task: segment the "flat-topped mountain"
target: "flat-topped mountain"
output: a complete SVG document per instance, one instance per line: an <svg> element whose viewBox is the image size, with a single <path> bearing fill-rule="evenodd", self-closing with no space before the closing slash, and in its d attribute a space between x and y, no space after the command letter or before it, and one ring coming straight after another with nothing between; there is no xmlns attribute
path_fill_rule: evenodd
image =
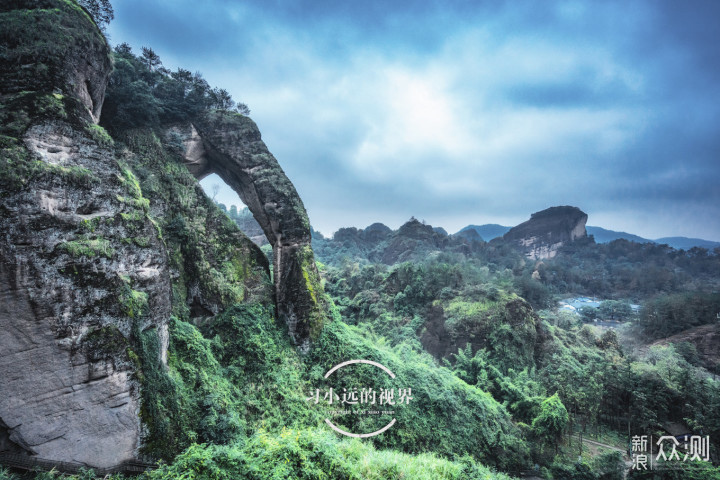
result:
<svg viewBox="0 0 720 480"><path fill-rule="evenodd" d="M532 214L530 219L511 229L502 237L505 242L512 242L521 249L529 259L540 259L551 258L555 256L559 248L565 244L588 236L585 227L588 217L583 211L576 207L568 206L557 206Z"/></svg>

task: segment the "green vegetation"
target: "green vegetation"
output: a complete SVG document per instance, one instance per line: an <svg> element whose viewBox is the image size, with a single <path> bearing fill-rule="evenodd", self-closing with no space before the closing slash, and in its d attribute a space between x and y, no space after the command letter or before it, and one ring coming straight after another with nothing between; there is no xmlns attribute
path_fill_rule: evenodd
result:
<svg viewBox="0 0 720 480"><path fill-rule="evenodd" d="M102 29L114 19L114 10L109 0L78 0L78 3L86 9L98 26Z"/></svg>
<svg viewBox="0 0 720 480"><path fill-rule="evenodd" d="M86 131L90 134L91 138L101 145L110 147L114 145L114 141L104 128L99 125L95 124L90 124L86 126Z"/></svg>
<svg viewBox="0 0 720 480"><path fill-rule="evenodd" d="M119 359L132 362L141 388L142 453L167 462L144 479L196 478L390 478L509 479L491 467L514 473L538 463L545 478L620 479L624 471L620 452L592 453L579 438L608 438L624 448L630 434L658 434L677 423L698 434L720 439L720 387L699 341L652 345L641 344L701 326L712 327L720 310L720 253L697 249L686 251L620 241L599 245L583 240L559 252L555 259L531 262L507 245L448 238L414 219L397 232L342 230L333 241L314 235L317 264L309 247L298 250L298 277L313 301L310 352L301 356L290 343L285 325L276 319L267 255L240 233L236 223L254 224L247 210L219 208L201 190L178 156L182 137L158 134L162 126L202 115L242 130L252 128L246 105L236 106L226 91L211 88L201 76L182 69L170 73L150 47L136 57L126 44L117 46L101 127L78 121L81 107L66 86L55 93L53 81L64 76L55 58L86 48L107 49L103 37L75 1L53 0L58 8L30 10L0 7L4 50L0 54L0 74L8 80L8 93L0 99L0 191L20 192L36 181L51 179L84 190L100 181L88 167L50 165L31 156L20 139L37 119L65 120L116 156L119 211L113 218L84 220L56 250L70 257L73 276L90 262L105 263L133 246L166 250L173 309L166 335L150 322L154 299L127 275L113 277L114 301L132 329L128 338L114 325L96 326L83 334L81 344L91 359ZM340 437L323 423L334 407L308 401L308 395L328 386L344 392L360 388L411 389L412 401L392 406L396 424L381 435L360 441ZM556 299L572 295L593 295L604 299L599 308L576 315L556 311ZM355 432L376 431L388 418L365 415L333 416L338 427ZM370 365L358 365L325 379L328 368L350 359L369 359L388 367L397 376L392 380ZM718 468L707 464L687 464L677 478L719 478ZM81 2L100 26L112 18L112 8L106 0ZM597 319L625 321L626 329L602 330L592 326ZM125 236L117 242L102 235L107 227L118 228ZM18 477L0 468L0 480ZM629 304L643 304L638 315ZM7 70L18 63L31 68ZM236 108L233 114L211 112ZM90 478L91 472L67 478Z"/></svg>
<svg viewBox="0 0 720 480"><path fill-rule="evenodd" d="M715 323L720 312L720 293L688 292L658 296L653 298L644 304L637 323L642 333L653 339L666 337L697 326Z"/></svg>
<svg viewBox="0 0 720 480"><path fill-rule="evenodd" d="M58 249L65 252L74 257L87 257L102 256L110 259L114 255L114 251L109 240L102 238L81 238L81 239L64 242L58 245Z"/></svg>
<svg viewBox="0 0 720 480"><path fill-rule="evenodd" d="M135 318L141 316L143 312L147 312L148 294L144 292L133 290L128 287L124 291L119 300L126 315L131 318Z"/></svg>
<svg viewBox="0 0 720 480"><path fill-rule="evenodd" d="M83 345L88 349L89 356L92 360L105 359L111 359L118 356L122 357L126 354L126 350L128 346L128 341L115 325L109 325L89 331L82 338Z"/></svg>
<svg viewBox="0 0 720 480"><path fill-rule="evenodd" d="M326 287L346 320L397 349L423 346L464 382L489 393L506 407L530 446L530 457L556 478L617 478L618 459L587 458L575 466L580 441L567 436L572 431L585 436L608 429L627 441L628 432L660 433L669 421L687 425L690 430L713 436L720 434L715 417L720 416L720 384L704 369L695 345L687 342L667 347L653 347L638 355L625 341L634 333L645 339L660 338L694 326L712 324L718 311L717 294L705 292L719 284L712 270L719 257L706 251L678 252L670 249L631 244L579 245L551 260L529 263L504 246L473 243L461 253L453 244L429 254L430 243L408 243L395 232L382 239L370 241L356 230L339 232L335 241L314 236L317 255L325 266ZM553 293L568 295L568 279L581 280L597 295L612 298L579 315L555 311ZM666 295L667 284L635 289L632 296L626 296L638 270L657 273L646 265L663 264L670 273L674 288L688 292ZM596 319L625 321L629 329L599 331L582 323ZM402 255L413 263L373 263L388 258L388 250L399 244L412 247ZM535 308L545 308L534 313L521 298L530 299ZM631 308L630 303L644 304L639 315ZM581 283L574 283L575 292L589 292ZM606 270L620 275L615 283L612 275L599 273ZM600 284L590 282L598 277L611 280Z"/></svg>
<svg viewBox="0 0 720 480"><path fill-rule="evenodd" d="M315 366L310 372L315 382L321 382L324 371L348 359L361 358L375 361L389 368L404 385L393 385L389 378L379 377L376 368L361 366L355 369L352 381L347 382L347 388L374 384L376 389L393 387L412 388L413 402L395 409L397 425L380 436L372 438L377 447L398 448L406 452L417 453L431 451L444 456L471 455L485 463L505 468L522 465L526 457L526 448L505 409L484 392L461 381L444 368L438 367L430 356L404 344L392 349L375 335L364 333L362 329L333 321L325 327L321 336L313 346L308 359L309 365ZM352 431L369 432L378 428L374 419L359 415L342 417L343 426Z"/></svg>
<svg viewBox="0 0 720 480"><path fill-rule="evenodd" d="M56 165L37 159L23 146L12 146L7 148L0 148L0 190L9 193L20 191L32 181L61 180L71 186L83 188L98 183L98 177L87 168L79 166L66 166Z"/></svg>
<svg viewBox="0 0 720 480"><path fill-rule="evenodd" d="M89 54L106 61L105 67L110 68L109 48L104 37L92 20L76 2L71 0L56 0L45 2L10 2L0 8L0 22L4 26L0 33L0 43L4 47L0 52L0 76L3 80L4 92L0 107L0 135L18 139L29 125L31 119L43 118L68 119L83 127L87 118L86 109L71 95L76 87L68 80L68 84L58 84L58 80L65 80L71 77L69 70L73 66L62 60L68 58L86 58Z"/></svg>
<svg viewBox="0 0 720 480"><path fill-rule="evenodd" d="M318 338L326 321L325 317L330 309L331 301L326 293L322 290L322 282L316 267L312 249L308 244L298 249L297 254L300 258L299 264L302 271L302 277L304 281L304 285L310 294L312 300L312 304L308 313L310 328L310 338L314 340Z"/></svg>
<svg viewBox="0 0 720 480"><path fill-rule="evenodd" d="M568 412L556 393L543 401L540 406L540 413L532 420L532 430L535 436L543 441L556 445L560 442L568 421Z"/></svg>
<svg viewBox="0 0 720 480"><path fill-rule="evenodd" d="M195 445L179 456L171 466L164 467L147 475L148 480L166 480L178 478L209 479L283 479L287 478L312 479L365 480L395 478L410 478L419 480L444 479L471 480L475 479L492 480L510 479L507 475L497 473L478 464L469 457L463 457L454 462L440 458L433 454L409 455L393 451L377 450L367 443L359 440L341 440L334 434L326 430L310 429L301 430L284 429L278 433L272 434L264 430L259 431L243 443L226 446L207 445Z"/></svg>
<svg viewBox="0 0 720 480"><path fill-rule="evenodd" d="M200 73L195 73L182 69L172 72L162 66L160 59L152 49L144 47L141 56L134 55L128 44L122 44L115 47L113 54L114 68L107 88L101 124L114 134L133 128L144 127L154 128L171 123L187 120L211 109L233 110L245 115L249 115L249 110L244 103L236 104L225 89L211 88Z"/></svg>

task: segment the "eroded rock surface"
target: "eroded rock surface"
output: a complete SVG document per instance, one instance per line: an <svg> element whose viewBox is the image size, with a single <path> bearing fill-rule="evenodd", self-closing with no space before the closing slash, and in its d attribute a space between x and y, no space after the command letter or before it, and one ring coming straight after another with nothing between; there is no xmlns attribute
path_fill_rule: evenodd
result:
<svg viewBox="0 0 720 480"><path fill-rule="evenodd" d="M263 143L252 120L233 114L211 114L182 131L180 147L192 177L171 145L163 144L152 128L123 132L122 149L97 123L110 70L109 47L94 23L75 2L62 0L23 0L0 3L0 86L0 367L0 449L55 460L80 462L95 467L112 467L143 453L173 455L172 446L160 453L158 442L176 445L164 433L157 408L172 391L167 371L170 315L199 325L239 302L271 306L275 294L278 312L287 322L294 341L305 349L325 318L325 298L310 247L309 221L297 193ZM270 285L268 259L203 193L196 179L214 170L242 194L275 250L275 289Z"/></svg>
<svg viewBox="0 0 720 480"><path fill-rule="evenodd" d="M136 457L141 438L138 383L134 379L136 367L129 354L133 331L155 330L167 342L167 323L170 313L170 285L165 250L134 177L115 155L111 139L94 124L100 113L107 79L111 69L108 44L88 15L74 3L56 0L3 2L0 13L3 59L0 63L2 134L2 168L0 172L0 332L0 446L5 450L105 467Z"/></svg>
<svg viewBox="0 0 720 480"><path fill-rule="evenodd" d="M101 145L62 121L35 125L25 134L26 154L37 170L30 182L32 188L4 188L0 224L3 237L0 246L0 324L0 384L4 390L0 400L0 417L6 426L11 443L42 458L69 460L101 467L111 466L136 457L140 439L138 384L133 380L134 366L127 354L133 329L166 331L170 310L170 286L165 251L141 201L130 173L122 169L110 148ZM142 238L142 248L133 240Z"/></svg>
<svg viewBox="0 0 720 480"><path fill-rule="evenodd" d="M503 240L511 242L520 248L529 259L541 259L552 258L556 255L559 248L566 244L587 236L585 228L588 216L577 207L567 206L549 208L532 214L529 220L511 229L503 236Z"/></svg>
<svg viewBox="0 0 720 480"><path fill-rule="evenodd" d="M325 298L311 247L311 231L306 211L296 190L262 140L259 130L253 121L241 115L223 112L211 112L189 124L175 126L168 129L166 136L182 138L185 163L198 180L212 173L218 174L239 196L253 214L273 248L273 272L278 316L287 323L290 336L303 352L308 350L311 339L318 334L326 317L327 309Z"/></svg>

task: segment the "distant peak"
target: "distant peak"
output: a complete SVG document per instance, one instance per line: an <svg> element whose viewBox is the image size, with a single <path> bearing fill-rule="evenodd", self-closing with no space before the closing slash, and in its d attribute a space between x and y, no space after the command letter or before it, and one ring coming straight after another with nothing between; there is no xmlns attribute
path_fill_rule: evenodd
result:
<svg viewBox="0 0 720 480"><path fill-rule="evenodd" d="M571 206L554 206L538 212L531 214L531 219L551 217L568 216L577 216L579 217L584 216L588 216L584 212L577 207Z"/></svg>
<svg viewBox="0 0 720 480"><path fill-rule="evenodd" d="M556 206L532 214L530 219L511 229L503 236L504 240L513 242L531 259L553 258L561 246L565 244L588 236L585 227L588 217L583 211L576 207L570 206Z"/></svg>
<svg viewBox="0 0 720 480"><path fill-rule="evenodd" d="M379 222L375 222L364 229L365 232L383 232L388 233L392 231L389 227L384 224Z"/></svg>

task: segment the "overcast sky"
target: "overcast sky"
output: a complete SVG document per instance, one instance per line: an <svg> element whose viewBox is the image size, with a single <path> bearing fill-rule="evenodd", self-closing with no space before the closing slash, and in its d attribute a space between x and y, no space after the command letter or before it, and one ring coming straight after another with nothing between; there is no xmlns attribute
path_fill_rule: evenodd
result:
<svg viewBox="0 0 720 480"><path fill-rule="evenodd" d="M531 213L555 205L575 205L589 214L589 224L654 238L679 235L720 240L720 1L549 1L249 0L114 0L116 18L109 28L111 44L127 42L139 53L141 45L153 47L166 67L200 71L212 85L223 87L248 105L265 141L299 191L315 228L329 235L342 226L364 227L378 220L395 229L412 215L453 232L468 224L498 223L511 226L528 219ZM222 192L217 199L232 203Z"/></svg>

